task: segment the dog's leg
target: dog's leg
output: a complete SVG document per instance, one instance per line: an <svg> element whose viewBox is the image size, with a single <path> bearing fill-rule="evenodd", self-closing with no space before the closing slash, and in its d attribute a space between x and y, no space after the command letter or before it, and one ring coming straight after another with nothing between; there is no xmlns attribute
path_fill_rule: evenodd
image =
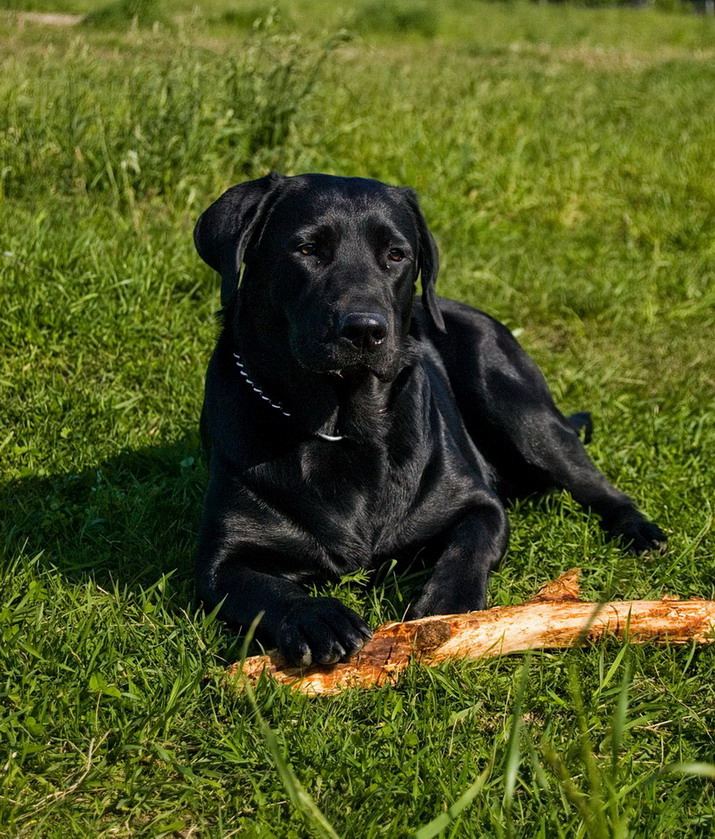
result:
<svg viewBox="0 0 715 839"><path fill-rule="evenodd" d="M665 546L666 538L659 527L646 519L629 496L613 487L591 461L577 433L554 406L545 407L534 428L539 435L536 441L514 433L511 438L516 449L530 469L537 471L544 486L567 490L584 508L595 511L601 518L601 525L610 538L621 541L631 552L638 554L650 549L660 549Z"/></svg>
<svg viewBox="0 0 715 839"><path fill-rule="evenodd" d="M486 605L487 582L490 573L500 562L506 550L508 539L508 523L504 508L498 500L490 496L469 511L453 526L427 546L427 561L430 565L434 560L434 570L417 601L408 612L409 619L438 614L451 614L484 609Z"/></svg>
<svg viewBox="0 0 715 839"><path fill-rule="evenodd" d="M450 343L445 339L441 347L452 385L468 430L480 449L519 494L556 488L566 490L582 505L598 514L609 537L620 540L634 554L663 547L667 540L660 528L646 519L629 496L614 488L591 461L575 429L576 425L585 426L588 433L588 424L567 419L557 410L542 373L505 326L482 314L463 307L454 319L446 319Z"/></svg>
<svg viewBox="0 0 715 839"><path fill-rule="evenodd" d="M220 540L207 534L220 532L219 527L202 527L197 564L197 594L208 610L218 607L218 617L226 622L247 627L262 612L258 635L275 644L289 665L306 666L312 663L328 664L348 658L357 652L371 636L371 632L361 617L332 597L311 597L297 584L287 579L258 571L244 564L248 556L254 559L259 549L242 541Z"/></svg>

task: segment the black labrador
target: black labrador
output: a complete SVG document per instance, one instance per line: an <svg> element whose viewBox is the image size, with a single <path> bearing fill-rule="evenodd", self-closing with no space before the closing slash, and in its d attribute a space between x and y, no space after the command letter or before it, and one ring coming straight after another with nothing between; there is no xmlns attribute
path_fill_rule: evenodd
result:
<svg viewBox="0 0 715 839"><path fill-rule="evenodd" d="M290 664L331 663L352 656L371 635L363 619L332 597L310 597L302 586L419 553L433 571L408 616L465 612L485 608L488 575L505 553L509 530L502 498L558 488L568 490L579 503L600 515L605 531L638 553L665 545L664 533L641 514L631 498L614 488L589 460L577 431L589 425L588 413L566 418L556 408L542 374L506 328L486 314L435 294L438 253L413 191L371 180L314 174L286 177L274 173L229 189L199 218L194 236L198 253L222 278L223 327L208 370L201 424L210 473L200 531L197 577L199 598L228 622L247 626L262 611L261 629ZM414 298L418 275L422 286L421 301Z"/></svg>

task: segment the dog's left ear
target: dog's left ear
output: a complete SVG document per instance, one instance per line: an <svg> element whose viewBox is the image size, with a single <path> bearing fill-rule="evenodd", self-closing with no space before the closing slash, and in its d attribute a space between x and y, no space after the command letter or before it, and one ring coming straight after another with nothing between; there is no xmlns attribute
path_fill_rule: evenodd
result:
<svg viewBox="0 0 715 839"><path fill-rule="evenodd" d="M232 187L217 199L199 218L194 230L194 242L200 257L222 276L221 293L221 303L224 308L232 301L237 289L239 276L246 251L254 234L284 179L279 173L272 172L264 177Z"/></svg>
<svg viewBox="0 0 715 839"><path fill-rule="evenodd" d="M442 332L447 332L438 302L435 288L439 265L439 259L437 246L421 211L416 193L407 187L404 191L409 206L417 225L419 246L418 265L422 287L422 301L436 328Z"/></svg>

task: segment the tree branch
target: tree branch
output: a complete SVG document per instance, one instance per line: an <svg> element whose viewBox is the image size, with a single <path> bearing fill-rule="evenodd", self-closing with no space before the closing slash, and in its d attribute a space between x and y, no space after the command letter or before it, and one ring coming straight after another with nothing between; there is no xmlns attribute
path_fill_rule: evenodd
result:
<svg viewBox="0 0 715 839"><path fill-rule="evenodd" d="M413 659L432 666L447 659L492 657L534 649L549 649L579 646L604 637L626 639L633 643L712 643L715 639L715 602L700 599L684 600L668 597L655 601L614 601L602 603L584 602L579 599L579 569L572 569L553 581L546 584L535 597L519 605L496 607L484 611L453 615L429 617L407 622L388 623L376 630L370 642L350 661L327 666L315 666L303 669L286 666L277 653L245 659L242 671L239 663L228 668L227 676L236 677L243 673L254 684L263 674L306 694L333 694L350 687L373 687L394 681Z"/></svg>

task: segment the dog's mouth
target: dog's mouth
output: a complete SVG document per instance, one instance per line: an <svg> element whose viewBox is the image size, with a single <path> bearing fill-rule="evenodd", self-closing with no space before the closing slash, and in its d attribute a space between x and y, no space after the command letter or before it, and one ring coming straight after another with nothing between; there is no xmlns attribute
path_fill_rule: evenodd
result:
<svg viewBox="0 0 715 839"><path fill-rule="evenodd" d="M327 375L341 379L345 379L370 373L382 381L392 381L401 368L401 351L386 337L370 349L359 349L343 339L328 342L318 341L294 341L292 348L294 357L301 367L314 373Z"/></svg>

